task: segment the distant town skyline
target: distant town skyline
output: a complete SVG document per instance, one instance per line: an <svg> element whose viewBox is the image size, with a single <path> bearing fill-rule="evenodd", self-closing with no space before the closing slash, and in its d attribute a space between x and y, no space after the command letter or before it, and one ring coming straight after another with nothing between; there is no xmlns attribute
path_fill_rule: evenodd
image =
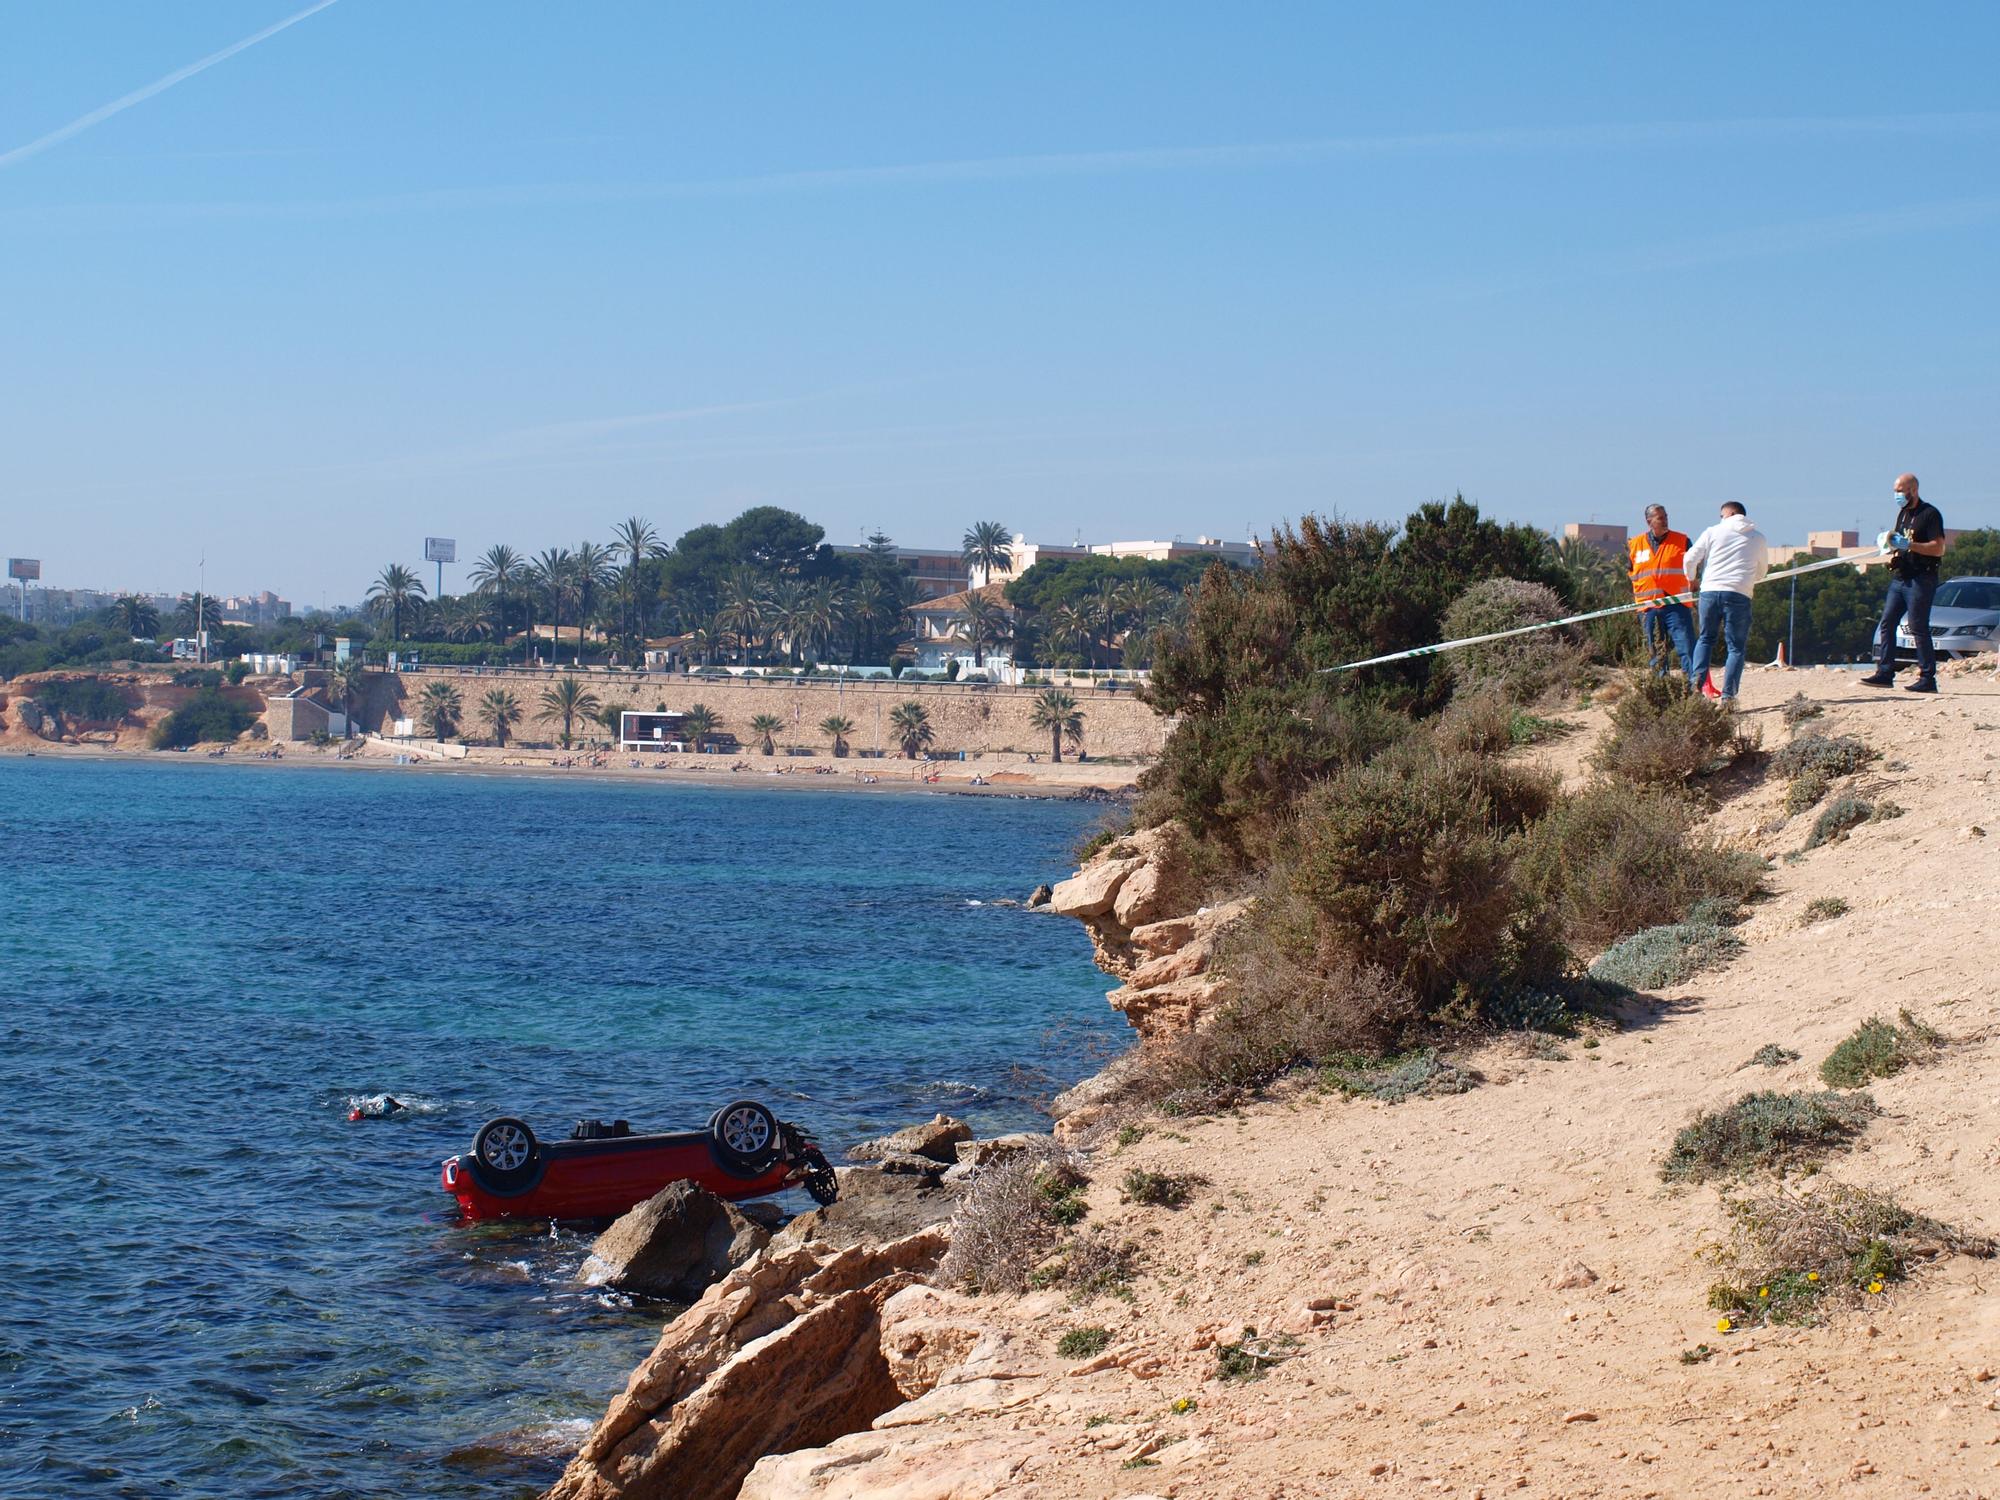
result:
<svg viewBox="0 0 2000 1500"><path fill-rule="evenodd" d="M621 3L572 8L216 0L200 8L77 3L10 11L0 23L0 262L13 289L0 411L0 553L45 558L49 580L180 588L274 588L305 607L353 600L385 563L421 566L424 535L456 536L463 560L492 544L573 545L638 512L668 537L764 502L800 511L849 544L871 529L932 547L987 519L1040 540L1209 533L1240 541L1309 510L1387 521L1461 490L1487 513L1552 529L1573 518L1630 523L1654 499L1692 521L1744 499L1770 535L1882 527L1895 474L1913 468L1954 527L2000 521L2000 437L1993 428L2000 102L1990 75L2000 11L1921 5L1898 16L1812 7L1261 7L1250 16L1185 5L754 14Z"/></svg>

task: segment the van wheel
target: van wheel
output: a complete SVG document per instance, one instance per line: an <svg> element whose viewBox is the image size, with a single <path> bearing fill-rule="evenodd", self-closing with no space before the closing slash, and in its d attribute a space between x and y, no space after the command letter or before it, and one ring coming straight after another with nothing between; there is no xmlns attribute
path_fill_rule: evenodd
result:
<svg viewBox="0 0 2000 1500"><path fill-rule="evenodd" d="M495 1187L503 1191L526 1181L532 1174L538 1154L538 1143L532 1130L525 1122L513 1117L499 1117L484 1124L475 1136L472 1152L475 1161Z"/></svg>

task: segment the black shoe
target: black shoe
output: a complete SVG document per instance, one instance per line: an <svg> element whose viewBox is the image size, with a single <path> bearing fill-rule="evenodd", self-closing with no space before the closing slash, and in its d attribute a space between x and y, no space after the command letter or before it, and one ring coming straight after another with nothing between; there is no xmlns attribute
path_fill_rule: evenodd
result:
<svg viewBox="0 0 2000 1500"><path fill-rule="evenodd" d="M1936 694L1938 690L1935 680L1930 678L1920 678L1905 686L1905 691L1911 692Z"/></svg>
<svg viewBox="0 0 2000 1500"><path fill-rule="evenodd" d="M1858 679L1860 684L1875 687L1889 687L1894 685L1893 676L1884 676L1878 673L1874 673Z"/></svg>

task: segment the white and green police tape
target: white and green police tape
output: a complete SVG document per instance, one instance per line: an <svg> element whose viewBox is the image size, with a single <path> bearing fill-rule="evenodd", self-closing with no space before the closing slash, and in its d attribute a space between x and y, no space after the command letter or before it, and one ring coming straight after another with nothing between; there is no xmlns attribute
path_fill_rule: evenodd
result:
<svg viewBox="0 0 2000 1500"><path fill-rule="evenodd" d="M1517 628L1423 646L1320 669L1321 674L1342 672L1409 659L1429 656L1476 645L1637 611L1642 606L1634 602ZM1842 566L1862 567L1889 554L1891 549L1885 535L1876 552L1828 559L1766 575L1759 583L1789 580L1806 574ZM1690 604L1698 600L1698 592L1691 591L1670 597Z"/></svg>

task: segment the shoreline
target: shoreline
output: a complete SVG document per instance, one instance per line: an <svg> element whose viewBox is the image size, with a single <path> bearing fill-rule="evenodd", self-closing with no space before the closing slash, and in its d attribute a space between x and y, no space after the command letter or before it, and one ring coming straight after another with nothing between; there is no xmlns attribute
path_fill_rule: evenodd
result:
<svg viewBox="0 0 2000 1500"><path fill-rule="evenodd" d="M826 774L798 768L799 757L785 758L794 769L770 772L754 764L765 757L734 757L747 763L743 771L730 771L731 758L713 755L714 769L665 764L658 768L626 765L586 766L482 760L444 761L416 760L399 763L392 754L376 753L343 757L301 746L275 758L235 752L216 757L203 752L69 745L47 742L39 746L0 743L0 758L119 762L260 768L421 773L549 780L605 781L683 787L855 793L942 794L1060 801L1126 799L1135 793L1139 767L1104 767L1111 774L1053 781L1012 780L974 784L964 775L926 783L912 775L886 775L874 782L861 782L844 761L842 774ZM899 761L882 764L908 768L921 763ZM1018 770L979 774L1026 775Z"/></svg>

